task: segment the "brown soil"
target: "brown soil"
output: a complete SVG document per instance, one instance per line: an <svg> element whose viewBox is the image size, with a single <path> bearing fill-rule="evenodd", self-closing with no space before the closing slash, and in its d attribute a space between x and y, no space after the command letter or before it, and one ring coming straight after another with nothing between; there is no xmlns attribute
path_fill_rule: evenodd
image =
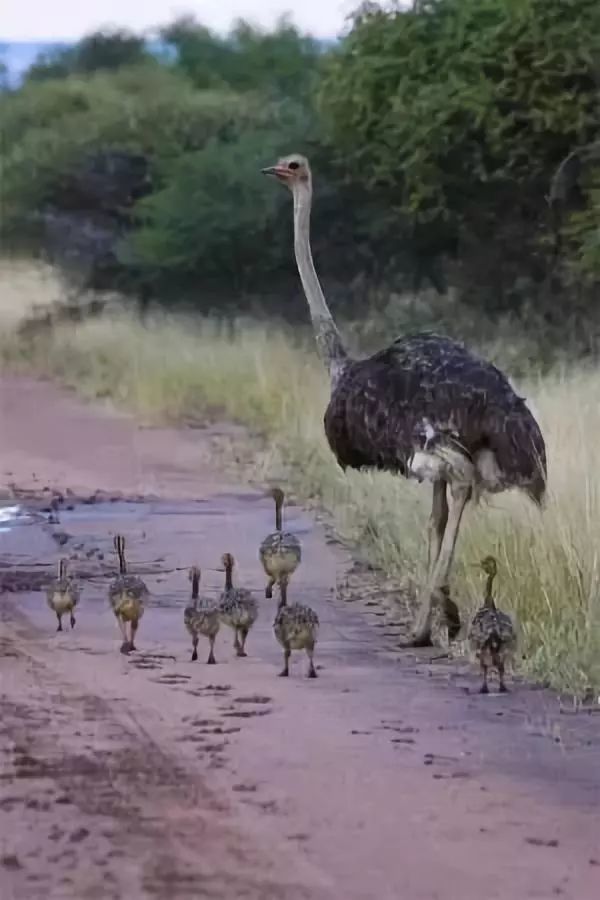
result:
<svg viewBox="0 0 600 900"><path fill-rule="evenodd" d="M215 570L225 549L236 554L238 581L261 593L265 583L257 559L257 544L271 526L271 502L256 490L225 482L211 459L215 430L140 429L129 418L84 404L48 383L4 378L0 385L0 458L8 496L25 497L32 512L9 528L0 523L0 568L7 590L0 597L0 884L2 900L49 898L220 898L224 900L454 900L593 899L600 889L600 715L564 715L552 694L517 682L508 696L479 697L477 674L468 665L452 666L396 649L399 632L367 598L339 590L351 562L299 508L288 509L288 525L302 537L305 558L292 583L292 598L312 604L321 617L317 681L304 678L306 660L295 659L289 680L276 677L283 661L271 630L274 602L261 599L261 615L248 640L248 658L234 659L231 635L223 628L217 640L217 666L193 663L181 616L189 588L185 568L196 561L204 568L204 590L217 592L223 576ZM115 530L127 535L132 570L143 572L153 596L140 627L137 654L119 655L119 635L105 597ZM84 583L75 629L60 633L39 589L60 552L70 556Z"/></svg>

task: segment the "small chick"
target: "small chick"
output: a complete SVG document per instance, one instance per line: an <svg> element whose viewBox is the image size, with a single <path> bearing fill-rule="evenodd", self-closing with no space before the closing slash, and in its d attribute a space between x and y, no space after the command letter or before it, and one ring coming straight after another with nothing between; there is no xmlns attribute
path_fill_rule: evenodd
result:
<svg viewBox="0 0 600 900"><path fill-rule="evenodd" d="M244 588L234 588L232 575L235 562L232 554L226 553L221 557L225 573L225 586L219 602L219 614L222 621L234 630L234 648L238 657L246 657L245 645L248 633L257 618L258 612L257 602L252 596L250 591Z"/></svg>
<svg viewBox="0 0 600 900"><path fill-rule="evenodd" d="M80 599L80 590L77 581L68 575L67 560L61 557L58 566L58 573L57 578L53 580L46 589L48 606L55 612L58 622L57 631L62 631L62 616L68 613L70 614L70 623L72 630L75 626L76 622L74 611Z"/></svg>
<svg viewBox="0 0 600 900"><path fill-rule="evenodd" d="M301 546L297 537L293 533L282 531L282 511L284 499L284 492L279 488L275 488L270 492L275 502L275 531L264 538L259 548L259 558L268 577L268 581L265 591L265 597L271 600L273 584L288 584L291 576L301 561Z"/></svg>
<svg viewBox="0 0 600 900"><path fill-rule="evenodd" d="M287 604L287 584L280 585L281 598L273 626L275 636L284 651L284 667L279 676L289 677L289 662L292 650L305 650L309 660L309 665L307 677L316 679L317 675L314 665L314 650L317 639L319 627L319 620L317 615L310 607L295 603L289 606Z"/></svg>
<svg viewBox="0 0 600 900"><path fill-rule="evenodd" d="M145 582L137 576L127 574L127 566L125 556L125 538L117 534L114 539L114 545L119 561L119 574L111 583L109 587L109 600L120 628L123 640L120 650L124 655L136 649L134 641L149 593ZM130 624L130 638L127 637L126 623Z"/></svg>
<svg viewBox="0 0 600 900"><path fill-rule="evenodd" d="M497 572L497 563L493 556L488 556L477 565L487 574L487 580L483 605L474 615L468 633L469 644L479 660L483 676L483 680L480 692L485 694L489 693L488 680L488 670L493 667L498 672L500 692L508 692L504 681L506 660L513 656L517 643L516 629L510 616L497 609L492 593L492 585Z"/></svg>
<svg viewBox="0 0 600 900"><path fill-rule="evenodd" d="M211 604L209 600L205 598L199 599L199 588L201 573L199 568L194 566L189 570L189 578L192 584L191 604L184 609L184 623L192 639L193 651L190 661L197 661L198 657L197 649L200 635L209 638L210 649L207 664L215 664L214 647L215 640L220 627L219 611L216 604Z"/></svg>

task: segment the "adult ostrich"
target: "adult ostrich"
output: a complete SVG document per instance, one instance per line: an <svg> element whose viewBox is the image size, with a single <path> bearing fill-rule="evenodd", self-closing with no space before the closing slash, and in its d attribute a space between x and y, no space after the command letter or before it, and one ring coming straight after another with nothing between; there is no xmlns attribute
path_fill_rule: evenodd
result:
<svg viewBox="0 0 600 900"><path fill-rule="evenodd" d="M544 441L539 426L524 402L497 368L469 351L460 343L430 332L399 337L387 348L365 359L352 359L348 355L329 310L313 264L309 238L312 195L312 179L308 159L296 153L261 171L289 187L293 196L295 257L309 308L319 352L329 372L332 393L324 418L325 435L341 468L373 468L433 482L433 500L428 531L428 577L421 593L411 643L418 646L430 643L432 598L449 595L447 588L463 511L473 493L498 492L514 487L521 488L541 507L546 485L546 457Z"/></svg>

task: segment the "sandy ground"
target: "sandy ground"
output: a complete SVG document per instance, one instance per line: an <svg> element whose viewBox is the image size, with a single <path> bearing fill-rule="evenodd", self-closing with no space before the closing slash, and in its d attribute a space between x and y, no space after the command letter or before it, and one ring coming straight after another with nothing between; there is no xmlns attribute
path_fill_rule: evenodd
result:
<svg viewBox="0 0 600 900"><path fill-rule="evenodd" d="M214 430L139 429L129 418L83 404L48 383L7 379L0 382L0 462L3 485L30 489L40 508L46 487L66 496L55 525L39 513L0 527L0 572L40 572L57 558L59 532L68 536L62 549L85 576L76 629L59 634L40 591L0 594L0 894L4 900L51 898L220 898L224 900L448 900L592 899L600 895L600 716L560 714L556 697L518 682L508 696L478 696L477 674L467 666L450 666L397 650L397 633L382 621L379 609L338 589L351 562L300 509L288 509L288 524L303 540L304 560L293 581L292 598L312 604L321 618L317 681L305 679L305 659L295 659L290 679L277 678L282 660L271 630L275 602L261 600L261 615L248 640L249 658L234 659L230 634L223 629L217 641L217 666L193 663L181 616L189 586L184 568L196 562L203 566L205 591L217 591L223 576L214 570L226 549L236 555L238 581L261 593L265 583L256 557L258 542L271 528L271 503L253 488L227 483L212 462ZM114 531L127 535L132 568L143 572L153 596L139 631L138 652L127 658L118 653L119 635L105 597ZM145 501L127 502L120 495L145 495Z"/></svg>

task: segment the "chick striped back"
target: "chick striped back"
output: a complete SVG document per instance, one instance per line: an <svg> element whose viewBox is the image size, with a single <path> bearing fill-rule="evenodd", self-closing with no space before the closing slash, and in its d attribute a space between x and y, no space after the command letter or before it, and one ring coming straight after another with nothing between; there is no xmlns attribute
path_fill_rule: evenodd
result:
<svg viewBox="0 0 600 900"><path fill-rule="evenodd" d="M282 605L277 612L273 625L275 636L281 646L287 646L291 649L297 650L312 646L316 643L319 629L319 620L317 615L309 606L294 603L290 605Z"/></svg>

